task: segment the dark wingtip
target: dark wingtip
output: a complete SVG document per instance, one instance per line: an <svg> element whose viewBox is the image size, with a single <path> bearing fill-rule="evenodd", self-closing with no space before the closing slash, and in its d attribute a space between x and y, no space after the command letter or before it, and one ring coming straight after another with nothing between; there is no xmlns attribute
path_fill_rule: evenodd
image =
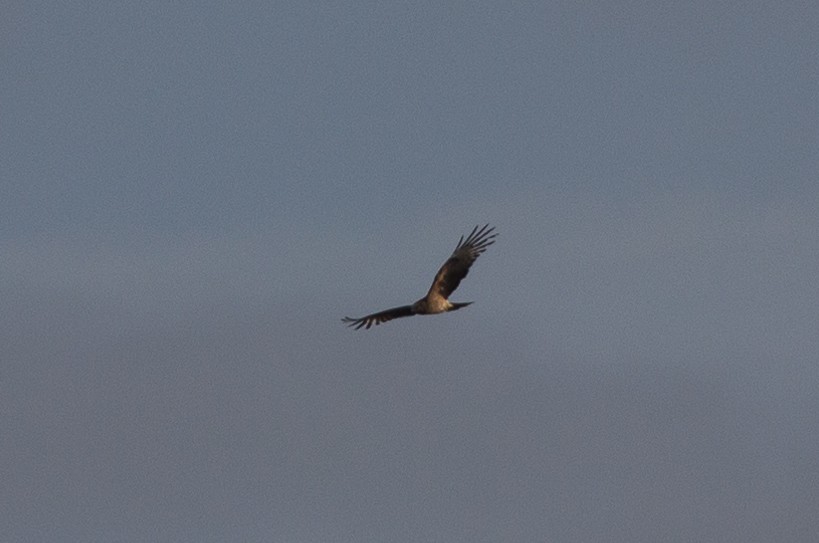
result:
<svg viewBox="0 0 819 543"><path fill-rule="evenodd" d="M489 245L493 244L498 234L494 233L495 227L490 227L489 222L479 229L473 230L473 234L469 237L465 243L465 245L473 245L480 255Z"/></svg>
<svg viewBox="0 0 819 543"><path fill-rule="evenodd" d="M455 250L459 249L462 245L464 241L464 236L462 235L459 240L459 241L456 245L456 246Z"/></svg>
<svg viewBox="0 0 819 543"><path fill-rule="evenodd" d="M358 319L354 319L346 316L340 320L347 325L349 327L355 327L356 329L360 328L361 324ZM355 325L358 324L358 326Z"/></svg>

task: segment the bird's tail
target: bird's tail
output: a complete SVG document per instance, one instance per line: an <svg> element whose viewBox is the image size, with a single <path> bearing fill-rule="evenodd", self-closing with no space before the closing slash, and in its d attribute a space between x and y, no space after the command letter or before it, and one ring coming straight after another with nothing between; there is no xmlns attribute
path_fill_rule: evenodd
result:
<svg viewBox="0 0 819 543"><path fill-rule="evenodd" d="M453 311L467 306L475 302L467 302L461 303L453 302L451 307L447 310L449 311Z"/></svg>

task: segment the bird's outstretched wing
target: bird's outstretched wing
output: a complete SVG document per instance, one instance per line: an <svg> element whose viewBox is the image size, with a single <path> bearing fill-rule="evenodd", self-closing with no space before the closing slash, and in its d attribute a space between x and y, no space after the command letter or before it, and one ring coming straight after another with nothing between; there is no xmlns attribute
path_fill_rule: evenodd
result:
<svg viewBox="0 0 819 543"><path fill-rule="evenodd" d="M489 245L493 244L497 234L493 234L494 227L490 228L488 224L480 228L477 225L465 240L462 235L451 257L440 267L427 296L438 295L448 298L466 276L471 266L475 261L486 249Z"/></svg>
<svg viewBox="0 0 819 543"><path fill-rule="evenodd" d="M371 326L376 325L398 318L414 315L413 309L411 305L407 305L389 309L363 317L355 319L349 317L345 317L341 320L349 325L348 326L358 329L364 327L368 330Z"/></svg>

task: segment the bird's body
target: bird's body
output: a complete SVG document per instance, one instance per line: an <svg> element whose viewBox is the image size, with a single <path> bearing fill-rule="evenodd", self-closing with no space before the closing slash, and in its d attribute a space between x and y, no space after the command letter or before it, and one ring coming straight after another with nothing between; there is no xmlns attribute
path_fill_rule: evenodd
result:
<svg viewBox="0 0 819 543"><path fill-rule="evenodd" d="M427 294L411 305L401 306L376 313L357 319L346 317L342 320L357 329L370 327L393 319L415 315L436 314L456 310L471 304L473 302L451 302L448 298L468 273L469 269L476 259L493 243L497 234L492 233L494 229L486 225L481 228L475 227L465 240L462 236L452 255L440 268Z"/></svg>

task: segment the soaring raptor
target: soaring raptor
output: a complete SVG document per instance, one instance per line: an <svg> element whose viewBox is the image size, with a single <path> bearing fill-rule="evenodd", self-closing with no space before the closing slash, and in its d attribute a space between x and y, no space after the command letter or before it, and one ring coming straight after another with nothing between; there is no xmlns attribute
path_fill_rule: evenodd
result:
<svg viewBox="0 0 819 543"><path fill-rule="evenodd" d="M474 302L457 303L448 301L448 298L466 276L471 266L493 241L497 235L488 224L480 228L476 226L466 238L461 237L454 251L447 261L441 266L426 296L412 304L393 308L359 318L345 317L341 320L356 329L367 328L398 318L421 314L434 314L457 310Z"/></svg>

